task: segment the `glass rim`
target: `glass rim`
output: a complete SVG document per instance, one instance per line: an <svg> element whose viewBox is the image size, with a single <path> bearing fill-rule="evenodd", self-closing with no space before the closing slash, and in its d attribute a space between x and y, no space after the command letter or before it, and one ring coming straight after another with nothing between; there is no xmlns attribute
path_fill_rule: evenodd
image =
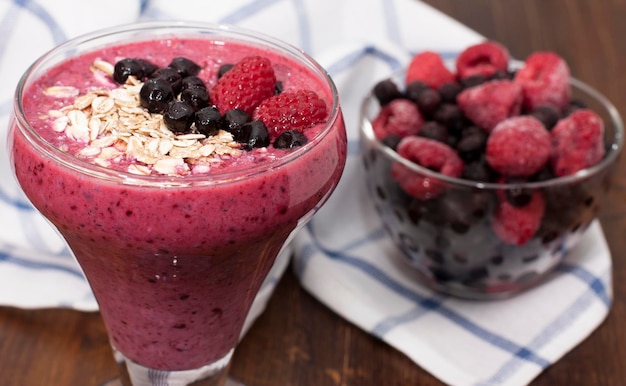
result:
<svg viewBox="0 0 626 386"><path fill-rule="evenodd" d="M331 132L337 121L341 119L341 112L337 87L327 71L311 56L296 46L274 37L251 29L228 24L219 23L173 20L163 21L141 21L104 28L80 35L57 45L40 56L27 68L18 81L13 98L13 113L17 121L16 128L35 149L59 163L84 175L129 185L152 186L160 188L211 185L222 184L242 180L274 170L293 161L311 150L319 142ZM112 36L123 35L128 38L135 36L135 40L120 40L115 43L148 41L160 36L172 36L186 33L191 35L228 38L233 41L244 43L252 43L272 50L277 54L284 55L313 71L315 76L320 80L332 96L332 104L329 108L329 115L318 134L302 146L291 150L278 159L232 171L180 176L150 175L145 176L108 168L74 156L59 149L41 136L31 125L25 115L22 102L28 81L35 81L39 77L32 74L55 55L87 43ZM111 45L112 43L103 41L100 45L91 47L88 52ZM64 59L56 63L52 67L72 57L68 54ZM149 33L155 30L156 34Z"/></svg>
<svg viewBox="0 0 626 386"><path fill-rule="evenodd" d="M573 174L542 181L501 183L495 182L484 182L448 176L424 167L400 156L397 152L377 139L373 130L372 122L367 115L368 106L375 98L372 91L362 100L360 107L360 138L365 140L388 158L403 165L414 172L455 185L485 190L494 189L506 190L510 189L529 188L536 189L567 185L589 178L609 168L621 154L624 144L624 125L618 110L604 95L589 85L571 76L570 84L592 97L605 108L614 126L614 134L607 153L600 162L590 167L580 170Z"/></svg>

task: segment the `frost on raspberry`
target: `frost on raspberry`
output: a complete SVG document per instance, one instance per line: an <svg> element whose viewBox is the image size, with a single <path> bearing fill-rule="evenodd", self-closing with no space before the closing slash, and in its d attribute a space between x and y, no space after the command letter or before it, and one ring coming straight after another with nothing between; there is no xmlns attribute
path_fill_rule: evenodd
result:
<svg viewBox="0 0 626 386"><path fill-rule="evenodd" d="M275 138L284 132L290 130L295 130L301 132L317 124L324 122L328 116L328 109L325 101L318 96L315 92L308 90L299 90L291 92L283 92L266 99L261 103L255 111L253 117L263 122L266 126L269 132L271 138Z"/></svg>
<svg viewBox="0 0 626 386"><path fill-rule="evenodd" d="M523 108L527 111L532 111L537 107L542 105L551 106L558 109L563 109L568 105L571 96L570 81L570 71L568 66L564 59L552 52L535 52L526 59L522 68L518 70L513 81L522 87L523 101Z"/></svg>
<svg viewBox="0 0 626 386"><path fill-rule="evenodd" d="M276 77L270 61L267 58L259 56L249 56L239 61L228 71L220 78L210 92L210 100L217 107L221 114L233 109L239 109L251 114L254 109L265 99L274 95L276 81Z"/></svg>
<svg viewBox="0 0 626 386"><path fill-rule="evenodd" d="M492 131L488 138L486 146L486 159L491 168L504 176L516 176L529 177L540 171L547 163L552 152L550 134L540 121L530 116L515 116L507 119L499 123Z"/></svg>
<svg viewBox="0 0 626 386"><path fill-rule="evenodd" d="M485 131L489 132L499 123L507 118L519 115L522 104L522 99L521 88L516 84L507 80L494 80L466 89L457 96L457 102L459 106L468 119Z"/></svg>
<svg viewBox="0 0 626 386"><path fill-rule="evenodd" d="M491 223L494 233L504 242L513 245L523 245L530 241L536 233L541 225L546 206L545 199L539 190L534 190L530 202L526 205L521 207L517 207L508 202L504 191L498 191L499 203Z"/></svg>
<svg viewBox="0 0 626 386"><path fill-rule="evenodd" d="M443 143L430 139L414 136L410 136L402 139L398 145L397 150L398 154L402 157L425 168L429 169L449 177L458 177L463 173L464 163L454 150L449 146ZM446 183L440 179L424 175L414 171L400 163L394 163L392 167L391 175L406 192L414 197L423 200L428 200L436 197L446 190Z"/></svg>
<svg viewBox="0 0 626 386"><path fill-rule="evenodd" d="M383 107L372 122L373 131L377 139L381 140L390 135L393 135L402 138L412 135L417 135L424 122L424 120L416 104L406 99L395 99Z"/></svg>
<svg viewBox="0 0 626 386"><path fill-rule="evenodd" d="M553 149L551 161L552 170L556 176L563 176L573 174L581 170L594 165L602 160L605 154L604 139L604 124L601 117L591 110L587 109L581 109L576 111L569 116L558 121L551 133L552 147Z"/></svg>

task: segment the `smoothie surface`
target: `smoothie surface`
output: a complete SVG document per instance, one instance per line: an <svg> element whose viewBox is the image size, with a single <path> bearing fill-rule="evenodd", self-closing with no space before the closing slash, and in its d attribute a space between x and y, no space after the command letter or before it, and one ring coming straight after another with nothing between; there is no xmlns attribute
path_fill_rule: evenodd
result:
<svg viewBox="0 0 626 386"><path fill-rule="evenodd" d="M40 77L26 92L23 101L25 115L35 130L47 141L64 152L106 168L141 175L161 175L178 176L215 174L240 170L274 161L293 150L278 149L270 146L245 150L235 141L229 132L223 130L209 139L197 134L175 135L162 124L161 114L150 114L138 105L131 108L124 105L127 99L134 97L138 103L138 93L142 83L119 85L101 68L113 65L123 58L141 58L163 68L175 57L186 57L202 67L198 75L209 89L217 82L219 68L225 64L233 64L247 56L258 55L269 59L283 91L311 90L324 99L329 111L334 101L327 86L318 78L311 74L311 69L267 49L230 41L189 38L177 38L135 42L106 48L84 54L61 63ZM122 130L103 133L102 127L121 126L120 122L142 119L144 114L154 129L141 132L140 141ZM323 124L308 128L305 133L309 141L324 128ZM114 101L117 110L113 119L105 108ZM85 118L81 112L75 114L78 104L81 108L90 103L89 107L82 109L90 114ZM93 117L100 117L99 130L94 128ZM162 153L169 149L165 158Z"/></svg>

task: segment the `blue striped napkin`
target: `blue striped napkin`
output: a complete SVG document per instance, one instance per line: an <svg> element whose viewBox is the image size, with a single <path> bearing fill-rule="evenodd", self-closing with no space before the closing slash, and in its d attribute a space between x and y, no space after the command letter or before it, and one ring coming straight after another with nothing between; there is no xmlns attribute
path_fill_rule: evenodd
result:
<svg viewBox="0 0 626 386"><path fill-rule="evenodd" d="M191 19L235 24L270 34L300 47L320 61L337 83L348 129L349 157L345 174L330 201L293 242L296 272L304 288L342 317L392 345L444 382L453 385L525 385L587 336L605 319L612 301L610 255L600 226L595 222L552 280L540 287L509 300L485 303L466 302L437 295L409 281L385 256L398 253L383 230L366 196L357 145L358 112L361 99L375 82L408 63L411 54L426 49L452 55L483 37L416 0L236 0L213 2L198 0L111 0L104 2L64 1L62 8L56 0L4 1L0 7L0 123L0 275L0 304L25 308L67 307L85 311L97 311L97 305L81 272L61 238L31 206L13 180L5 147L6 132L14 88L23 70L42 53L68 38L99 28L145 19ZM290 257L284 254L267 280L251 314L248 326L262 311Z"/></svg>

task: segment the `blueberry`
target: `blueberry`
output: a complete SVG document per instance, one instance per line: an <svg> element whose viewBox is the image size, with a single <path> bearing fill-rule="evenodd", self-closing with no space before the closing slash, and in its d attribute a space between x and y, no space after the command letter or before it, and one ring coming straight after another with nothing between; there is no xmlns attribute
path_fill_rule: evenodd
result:
<svg viewBox="0 0 626 386"><path fill-rule="evenodd" d="M118 61L114 66L114 70L113 79L120 84L124 84L129 76L135 76L137 79L142 80L146 77L151 75L157 68L157 66L144 59L134 58L128 58Z"/></svg>
<svg viewBox="0 0 626 386"><path fill-rule="evenodd" d="M534 117L540 121L544 126L547 130L551 130L555 125L559 119L560 115L559 111L555 108L551 106L547 105L539 105L533 110L530 115Z"/></svg>
<svg viewBox="0 0 626 386"><path fill-rule="evenodd" d="M164 113L163 117L165 125L173 132L179 134L190 133L191 123L192 125L195 112L191 106L184 102L180 101L171 101Z"/></svg>
<svg viewBox="0 0 626 386"><path fill-rule="evenodd" d="M438 87L438 91L441 97L441 101L445 103L456 103L456 98L458 94L462 91L462 87L458 83L454 82L447 82Z"/></svg>
<svg viewBox="0 0 626 386"><path fill-rule="evenodd" d="M380 105L383 106L387 104L393 100L401 97L402 95L396 83L389 79L387 79L379 82L374 86L373 93L375 97L379 102Z"/></svg>
<svg viewBox="0 0 626 386"><path fill-rule="evenodd" d="M182 78L181 85L181 91L182 91L193 88L201 88L206 89L207 87L203 80L200 78L196 76L187 76L189 77Z"/></svg>
<svg viewBox="0 0 626 386"><path fill-rule="evenodd" d="M290 149L298 147L304 145L308 140L306 136L300 132L295 130L289 130L280 134L275 140L273 146L280 149Z"/></svg>
<svg viewBox="0 0 626 386"><path fill-rule="evenodd" d="M488 165L482 158L479 160L473 161L465 164L462 175L462 178L473 181L484 182L490 182L494 180L496 176L496 174Z"/></svg>
<svg viewBox="0 0 626 386"><path fill-rule="evenodd" d="M454 104L448 103L442 103L434 114L434 120L442 124L448 128L450 132L454 135L460 132L466 124L466 119L462 111L459 106Z"/></svg>
<svg viewBox="0 0 626 386"><path fill-rule="evenodd" d="M223 114L221 128L231 133L236 141L240 141L239 140L241 133L241 127L248 122L252 120L250 116L247 112L239 109L233 109L228 111L224 115Z"/></svg>
<svg viewBox="0 0 626 386"><path fill-rule="evenodd" d="M488 136L485 131L475 126L471 126L463 130L461 138L456 144L456 149L460 157L467 162L478 160L484 153Z"/></svg>
<svg viewBox="0 0 626 386"><path fill-rule="evenodd" d="M166 110L168 103L174 99L174 93L170 84L167 80L160 78L154 78L146 81L141 88L140 93L140 100L141 106L147 109L151 113L162 113Z"/></svg>
<svg viewBox="0 0 626 386"><path fill-rule="evenodd" d="M151 76L151 78L158 78L166 80L171 85L174 92L176 95L180 92L182 85L182 78L180 74L175 70L170 68L164 67L166 68L160 68L155 71Z"/></svg>
<svg viewBox="0 0 626 386"><path fill-rule="evenodd" d="M198 74L201 68L200 66L191 60L183 57L175 57L170 63L167 67L174 69L180 74L182 78L189 76L194 76Z"/></svg>
<svg viewBox="0 0 626 386"><path fill-rule="evenodd" d="M435 140L443 143L447 143L448 139L448 128L439 123L434 121L427 121L420 127L419 131L418 136Z"/></svg>
<svg viewBox="0 0 626 386"><path fill-rule="evenodd" d="M278 81L280 80L276 81L274 90L274 94L277 95L283 92L284 88L282 81Z"/></svg>
<svg viewBox="0 0 626 386"><path fill-rule="evenodd" d="M196 111L209 105L209 95L207 90L203 88L195 87L197 88L189 88L182 91L180 95L180 99L188 104Z"/></svg>
<svg viewBox="0 0 626 386"><path fill-rule="evenodd" d="M472 75L466 78L462 79L462 84L464 88L469 88L480 85L488 81L489 80L486 76L479 74L475 75Z"/></svg>
<svg viewBox="0 0 626 386"><path fill-rule="evenodd" d="M419 94L422 90L427 89L430 87L425 83L421 81L413 81L406 86L405 93L406 97L411 100L414 100L417 94Z"/></svg>
<svg viewBox="0 0 626 386"><path fill-rule="evenodd" d="M242 144L244 149L249 150L254 148L265 147L269 146L270 142L269 132L267 128L263 122L259 120L252 120L242 126L241 130L241 134L238 142Z"/></svg>
<svg viewBox="0 0 626 386"><path fill-rule="evenodd" d="M195 127L198 132L207 136L207 137L218 133L221 127L222 122L221 120L221 116L218 109L213 106L207 106L197 111L194 116L194 121Z"/></svg>
<svg viewBox="0 0 626 386"><path fill-rule="evenodd" d="M398 145L402 138L402 137L399 136L394 134L389 134L382 139L381 142L382 143L395 151L396 150Z"/></svg>
<svg viewBox="0 0 626 386"><path fill-rule="evenodd" d="M532 189L525 188L518 186L506 190L506 196L507 200L512 206L517 207L523 207L529 204L532 199L533 193ZM521 184L527 182L527 180L523 178L519 177L510 177L505 180L506 183L513 184Z"/></svg>
<svg viewBox="0 0 626 386"><path fill-rule="evenodd" d="M234 64L228 63L220 66L218 72L218 78L220 78L227 72L234 67Z"/></svg>
<svg viewBox="0 0 626 386"><path fill-rule="evenodd" d="M435 90L430 88L426 88L417 93L413 96L413 100L418 107L421 113L427 116L431 116L435 112L439 106L441 102L441 97L439 93Z"/></svg>

